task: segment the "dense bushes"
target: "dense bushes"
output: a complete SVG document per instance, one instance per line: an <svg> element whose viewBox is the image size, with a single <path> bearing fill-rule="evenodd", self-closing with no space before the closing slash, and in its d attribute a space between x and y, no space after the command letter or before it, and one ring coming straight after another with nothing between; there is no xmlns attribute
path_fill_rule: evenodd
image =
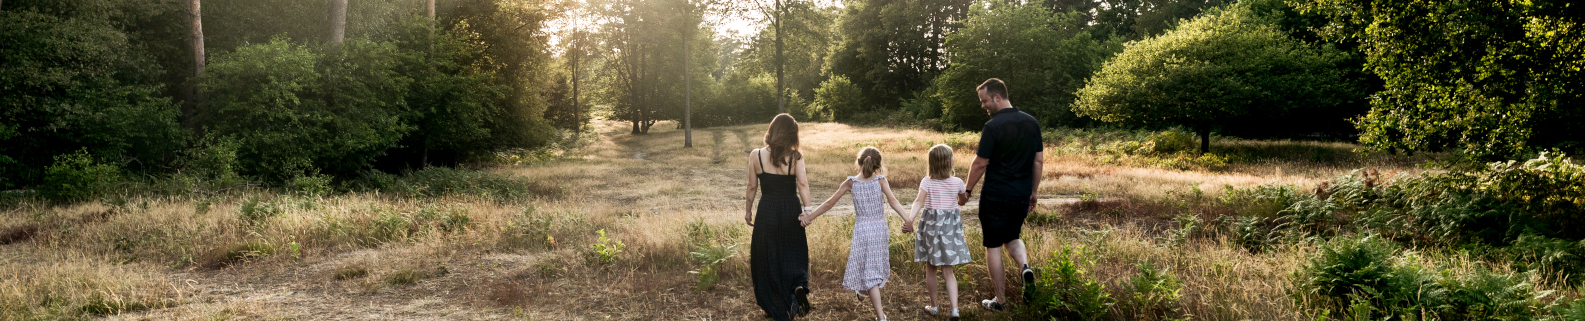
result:
<svg viewBox="0 0 1585 321"><path fill-rule="evenodd" d="M508 6L489 0L442 6L440 21L412 15L422 8L422 1L396 1L355 5L349 11L349 36L343 43L325 43L323 21L307 16L324 8L303 3L219 3L205 7L207 63L201 77L194 77L192 53L186 44L187 16L179 2L164 0L110 1L101 0L25 1L8 2L0 17L4 64L0 69L0 178L0 189L42 189L55 156L83 151L97 162L127 171L123 176L141 181L169 181L174 189L217 190L249 181L273 186L325 175L341 182L377 165L390 171L482 160L508 150L539 148L554 139L555 131L544 121L539 82L549 59L543 50L545 39L520 35L536 31L546 16L526 13L544 8ZM256 18L258 9L285 14ZM198 160L204 155L225 157Z"/></svg>
<svg viewBox="0 0 1585 321"><path fill-rule="evenodd" d="M390 45L353 39L337 47L315 48L290 43L278 38L268 43L245 46L230 54L218 55L212 60L201 84L210 104L211 134L238 141L239 170L274 182L322 171L332 174L354 173L365 168L385 150L393 147L410 128L400 117L407 107L404 98L409 80L394 73L396 49Z"/></svg>
<svg viewBox="0 0 1585 321"><path fill-rule="evenodd" d="M156 80L163 72L149 54L134 49L140 48L116 21L126 15L116 3L93 1L76 1L63 3L8 2L0 13L0 91L0 189L28 187L43 182L45 168L54 163L56 155L76 153L83 149L102 161L140 170L154 168L170 159L170 154L180 149L187 134L178 124L179 109L173 100L162 95L162 87Z"/></svg>

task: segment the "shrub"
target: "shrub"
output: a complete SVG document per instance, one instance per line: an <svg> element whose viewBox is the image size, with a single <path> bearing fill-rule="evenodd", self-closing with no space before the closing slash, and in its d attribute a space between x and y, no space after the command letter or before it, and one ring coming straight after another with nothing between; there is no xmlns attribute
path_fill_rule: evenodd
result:
<svg viewBox="0 0 1585 321"><path fill-rule="evenodd" d="M866 110L862 93L859 87L851 82L846 76L837 75L829 78L814 90L814 100L804 118L798 118L812 121L829 120L848 121L860 112Z"/></svg>
<svg viewBox="0 0 1585 321"><path fill-rule="evenodd" d="M330 185L333 177L327 175L313 174L306 174L296 176L286 182L286 189L297 194L310 197L316 197L328 195L332 191Z"/></svg>
<svg viewBox="0 0 1585 321"><path fill-rule="evenodd" d="M1115 301L1105 289L1104 285L1089 275L1084 265L1091 265L1080 246L1076 251L1064 245L1061 251L1055 252L1045 266L1037 270L1037 278L1033 287L1027 287L1031 301L1026 303L1025 317L1034 319L1083 320L1095 320L1104 315Z"/></svg>
<svg viewBox="0 0 1585 321"><path fill-rule="evenodd" d="M401 177L375 171L366 172L363 178L356 183L366 189L377 190L406 197L423 198L431 198L458 195L469 195L489 198L501 202L506 202L519 200L534 196L536 191L543 196L557 196L560 192L559 188L541 186L514 177L498 175L483 171L444 167L428 167Z"/></svg>
<svg viewBox="0 0 1585 321"><path fill-rule="evenodd" d="M590 250L587 254L590 261L601 265L614 265L625 247L624 243L618 240L609 239L604 229L597 230L598 238L591 246Z"/></svg>
<svg viewBox="0 0 1585 321"><path fill-rule="evenodd" d="M1348 298L1352 295L1371 294L1381 294L1386 289L1392 274L1392 256L1398 249L1397 244L1372 236L1359 237L1361 238L1340 237L1323 244L1308 260L1307 264L1299 272L1299 289L1303 295L1316 297L1337 299Z"/></svg>
<svg viewBox="0 0 1585 321"><path fill-rule="evenodd" d="M352 174L368 168L376 157L397 145L399 139L411 128L400 120L409 79L393 72L397 52L392 45L352 39L336 46L320 48L293 44L281 37L267 43L246 45L212 57L198 85L209 101L204 119L210 119L210 134L239 142L237 153L241 172L273 182L281 182L319 170L331 175Z"/></svg>
<svg viewBox="0 0 1585 321"><path fill-rule="evenodd" d="M55 163L47 168L44 183L39 187L39 192L46 197L53 199L65 201L73 201L82 200L108 192L114 184L120 181L120 169L115 165L102 162L89 155L86 149L81 149L74 153L55 156Z"/></svg>
<svg viewBox="0 0 1585 321"><path fill-rule="evenodd" d="M1172 275L1170 269L1158 269L1149 259L1135 264L1135 267L1139 270L1138 274L1129 279L1128 284L1131 296L1129 302L1133 309L1136 316L1141 315L1159 316L1164 319L1175 310L1181 295L1182 283Z"/></svg>

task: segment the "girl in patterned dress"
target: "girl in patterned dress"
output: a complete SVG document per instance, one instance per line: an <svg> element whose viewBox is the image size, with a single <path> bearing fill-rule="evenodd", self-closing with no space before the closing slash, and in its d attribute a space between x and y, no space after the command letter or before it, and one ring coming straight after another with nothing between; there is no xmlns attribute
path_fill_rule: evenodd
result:
<svg viewBox="0 0 1585 321"><path fill-rule="evenodd" d="M911 216L917 218L919 226L915 235L914 262L925 262L927 269L926 284L931 303L924 308L930 315L939 315L941 311L938 301L936 276L939 269L945 281L951 307L950 320L957 320L959 316L957 286L953 266L970 262L971 258L964 235L958 203L960 198L966 196L963 181L953 175L953 149L947 145L937 144L928 151L929 167L929 176L921 180Z"/></svg>
<svg viewBox="0 0 1585 321"><path fill-rule="evenodd" d="M858 293L861 299L866 290L877 315L877 320L887 320L882 305L880 290L889 278L890 274L888 247L889 239L889 227L885 217L885 208L888 204L904 220L903 233L912 233L912 219L905 212L890 188L883 174L882 156L879 150L873 147L865 147L859 152L856 163L860 170L859 176L851 176L841 184L838 190L816 210L801 218L803 226L808 226L812 220L830 210L843 195L851 191L856 218L849 255L842 286Z"/></svg>

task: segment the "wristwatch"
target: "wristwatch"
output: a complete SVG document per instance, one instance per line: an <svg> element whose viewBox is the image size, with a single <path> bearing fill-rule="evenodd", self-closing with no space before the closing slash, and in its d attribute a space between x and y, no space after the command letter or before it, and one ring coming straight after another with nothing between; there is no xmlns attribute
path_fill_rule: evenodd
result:
<svg viewBox="0 0 1585 321"><path fill-rule="evenodd" d="M972 196L973 190L972 188L969 188L965 190L965 195L968 196Z"/></svg>
<svg viewBox="0 0 1585 321"><path fill-rule="evenodd" d="M812 206L803 206L802 209L804 211L811 211L815 208Z"/></svg>

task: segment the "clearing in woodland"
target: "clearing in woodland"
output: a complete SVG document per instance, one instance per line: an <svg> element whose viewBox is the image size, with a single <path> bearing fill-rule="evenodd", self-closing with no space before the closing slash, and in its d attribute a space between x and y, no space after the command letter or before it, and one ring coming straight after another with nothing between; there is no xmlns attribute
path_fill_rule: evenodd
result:
<svg viewBox="0 0 1585 321"><path fill-rule="evenodd" d="M0 213L0 320L102 318L133 320L201 319L332 320L354 319L695 320L759 320L748 269L749 228L742 223L747 151L760 146L763 124L696 129L693 149L682 148L683 131L662 123L648 135L628 135L624 123L598 122L582 144L552 155L486 167L485 172L526 182L524 197L502 198L487 193L410 197L374 192L324 194L259 190L185 196L124 196L70 205L23 204ZM1352 144L1224 139L1216 146L1232 153L1201 157L1145 151L1127 132L1056 130L1048 133L1042 201L1024 231L1032 262L1044 267L1066 248L1082 275L1120 302L1102 313L1119 320L1190 316L1198 320L1309 320L1290 294L1291 277L1314 247L1288 245L1254 255L1209 227L1218 208L1203 206L1226 190L1284 183L1303 191L1359 167L1386 173L1413 172L1424 159L1358 154ZM883 150L893 187L906 207L926 171L926 150L941 142L956 148L957 176L966 175L978 135L807 122L800 129L815 204L832 193L845 176L854 175L853 154L866 145ZM871 319L873 310L840 286L852 225L851 201L845 198L832 215L810 226L812 320ZM898 218L891 216L893 274L885 293L887 315L898 320L927 320L923 265L912 262L912 235L901 234ZM986 312L975 304L991 295L983 248L972 247L974 262L959 268L962 306L968 320L1020 320L1018 314ZM1171 274L1177 284L1166 309L1133 304L1142 261ZM972 200L964 222L971 242L980 238ZM1010 290L1022 285L1012 276Z"/></svg>

